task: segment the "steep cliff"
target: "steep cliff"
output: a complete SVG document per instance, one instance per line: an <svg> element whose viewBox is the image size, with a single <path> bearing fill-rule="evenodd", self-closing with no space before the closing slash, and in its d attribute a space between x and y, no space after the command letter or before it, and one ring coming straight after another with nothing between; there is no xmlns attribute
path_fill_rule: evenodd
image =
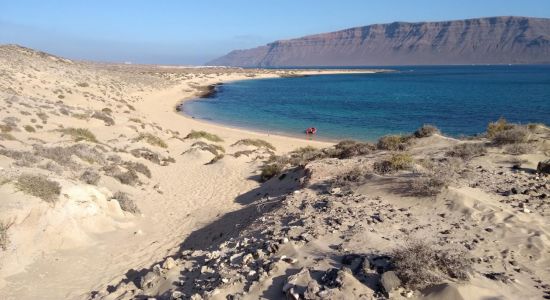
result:
<svg viewBox="0 0 550 300"><path fill-rule="evenodd" d="M440 22L422 22L416 23L396 22L388 24L379 24L353 28L334 32L314 35L288 40L281 40L257 48L234 51L207 64L212 65L243 66L247 67L294 66L409 65L436 64L503 64L550 63L550 19L519 17L494 17Z"/></svg>

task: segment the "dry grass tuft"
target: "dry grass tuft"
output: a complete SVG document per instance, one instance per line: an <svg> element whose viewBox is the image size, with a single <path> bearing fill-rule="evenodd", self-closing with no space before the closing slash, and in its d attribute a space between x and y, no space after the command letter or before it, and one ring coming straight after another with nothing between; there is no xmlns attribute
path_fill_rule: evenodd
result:
<svg viewBox="0 0 550 300"><path fill-rule="evenodd" d="M410 138L409 136L395 135L388 135L381 138L380 138L377 144L377 148L381 150L399 151L403 151L407 149L409 146Z"/></svg>
<svg viewBox="0 0 550 300"><path fill-rule="evenodd" d="M407 288L414 289L421 289L431 285L439 283L450 278L458 280L467 280L472 269L472 262L465 254L457 251L441 250L436 250L426 243L417 241L406 246L395 250L391 254L395 270L399 278Z"/></svg>
<svg viewBox="0 0 550 300"><path fill-rule="evenodd" d="M484 144L480 143L463 143L454 146L453 148L446 153L447 156L460 158L464 160L469 160L475 157L482 156L486 154L487 150Z"/></svg>
<svg viewBox="0 0 550 300"><path fill-rule="evenodd" d="M140 133L139 136L134 139L134 141L139 141L143 140L149 144L155 146L157 146L163 148L167 148L168 146L161 138L150 133Z"/></svg>
<svg viewBox="0 0 550 300"><path fill-rule="evenodd" d="M333 149L327 149L328 156L343 159L349 158L357 156L364 155L368 154L375 150L376 150L376 145L369 143L364 143L351 140L344 140L335 145Z"/></svg>
<svg viewBox="0 0 550 300"><path fill-rule="evenodd" d="M394 153L389 159L377 162L373 164L374 171L380 174L386 174L395 172L400 170L404 170L408 169L412 167L414 161L411 155L407 153Z"/></svg>
<svg viewBox="0 0 550 300"><path fill-rule="evenodd" d="M105 125L107 126L111 126L115 124L115 123L114 119L110 117L107 113L100 111L96 111L91 115L91 119L92 118L98 119L104 121Z"/></svg>
<svg viewBox="0 0 550 300"><path fill-rule="evenodd" d="M440 130L436 127L432 125L428 124L424 124L423 126L418 129L414 132L414 136L417 138L422 138L429 137L435 134L439 134L440 132Z"/></svg>
<svg viewBox="0 0 550 300"><path fill-rule="evenodd" d="M66 128L64 129L60 129L59 132L69 135L75 140L73 141L86 141L96 143L98 143L98 141L94 134L89 130L85 128Z"/></svg>
<svg viewBox="0 0 550 300"><path fill-rule="evenodd" d="M262 182L264 182L280 174L284 170L284 166L283 164L278 162L273 162L275 163L270 163L265 165L261 167L261 171L260 178Z"/></svg>
<svg viewBox="0 0 550 300"><path fill-rule="evenodd" d="M129 196L128 194L120 191L118 191L113 195L113 199L117 201L118 201L119 204L122 210L134 214L140 213L140 211L138 207L135 203Z"/></svg>
<svg viewBox="0 0 550 300"><path fill-rule="evenodd" d="M184 139L196 139L203 138L210 141L215 142L223 142L223 138L222 140L218 135L213 134L203 131L196 131L192 130Z"/></svg>
<svg viewBox="0 0 550 300"><path fill-rule="evenodd" d="M56 202L61 191L61 186L57 182L49 180L46 176L42 175L24 174L19 176L15 184L16 188L25 193L39 198L49 203L54 203Z"/></svg>

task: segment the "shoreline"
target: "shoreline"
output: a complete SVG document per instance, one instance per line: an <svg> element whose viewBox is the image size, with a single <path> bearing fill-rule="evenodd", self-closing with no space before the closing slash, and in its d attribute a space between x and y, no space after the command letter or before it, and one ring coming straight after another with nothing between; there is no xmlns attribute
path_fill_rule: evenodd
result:
<svg viewBox="0 0 550 300"><path fill-rule="evenodd" d="M243 76L243 78L228 80L224 80L211 84L200 86L203 91L199 91L195 96L183 97L175 106L174 110L177 114L182 116L187 119L201 123L217 126L229 129L240 131L247 134L253 133L254 134L272 136L284 138L295 139L305 142L318 142L327 144L334 144L346 139L317 138L313 139L309 139L306 137L298 134L294 135L281 132L271 132L267 130L255 130L250 128L237 126L230 124L197 118L184 111L183 106L187 102L214 97L218 93L215 89L217 86L233 82L249 80L278 79L299 78L308 76L329 75L352 74L374 74L394 71L392 70L382 69L378 70L374 69L357 70L353 69L323 70L322 69L306 70L293 69L291 70L282 70L294 72L292 75L275 73L265 74L260 74L260 76L251 77ZM271 70L269 69L260 69L263 70Z"/></svg>

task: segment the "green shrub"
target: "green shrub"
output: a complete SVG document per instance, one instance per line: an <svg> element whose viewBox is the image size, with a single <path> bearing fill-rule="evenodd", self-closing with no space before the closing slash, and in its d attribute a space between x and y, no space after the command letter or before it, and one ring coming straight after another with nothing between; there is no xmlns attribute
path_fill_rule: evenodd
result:
<svg viewBox="0 0 550 300"><path fill-rule="evenodd" d="M98 141L95 136L90 130L83 128L67 128L58 130L60 132L64 134L70 135L74 140L75 141L87 141L89 142L98 143Z"/></svg>
<svg viewBox="0 0 550 300"><path fill-rule="evenodd" d="M203 138L210 141L215 142L223 142L223 139L222 139L218 136L214 134L209 133L204 131L196 131L192 130L184 139L196 139Z"/></svg>
<svg viewBox="0 0 550 300"><path fill-rule="evenodd" d="M439 134L440 132L440 130L436 127L432 125L426 124L424 125L415 131L414 135L416 138L420 138L429 137L435 134Z"/></svg>
<svg viewBox="0 0 550 300"><path fill-rule="evenodd" d="M19 176L15 184L16 188L25 193L39 198L47 202L52 203L57 201L61 191L61 186L57 182L49 180L46 176L42 175L22 174L24 175Z"/></svg>

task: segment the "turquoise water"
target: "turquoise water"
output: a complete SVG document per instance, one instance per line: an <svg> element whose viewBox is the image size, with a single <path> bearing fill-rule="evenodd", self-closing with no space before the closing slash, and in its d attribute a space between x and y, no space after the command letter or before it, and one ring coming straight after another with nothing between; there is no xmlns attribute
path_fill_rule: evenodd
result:
<svg viewBox="0 0 550 300"><path fill-rule="evenodd" d="M550 124L550 66L449 66L427 67L397 67L393 73L365 74L324 75L295 78L287 78L248 80L228 83L219 87L218 92L213 98L192 100L184 104L183 111L193 117L255 130L294 135L302 135L306 127L318 127L318 138L337 139L351 138L362 140L373 140L383 135L393 133L409 133L425 123L434 124L446 134L453 136L470 135L483 132L488 122L504 117L510 121L522 123L535 122Z"/></svg>

